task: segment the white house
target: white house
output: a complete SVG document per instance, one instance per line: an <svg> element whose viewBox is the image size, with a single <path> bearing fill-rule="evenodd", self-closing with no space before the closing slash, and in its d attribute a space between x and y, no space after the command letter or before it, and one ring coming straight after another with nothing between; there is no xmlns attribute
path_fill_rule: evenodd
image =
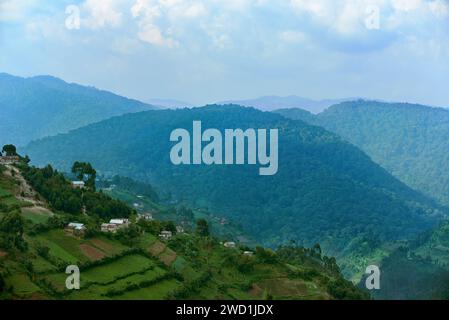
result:
<svg viewBox="0 0 449 320"><path fill-rule="evenodd" d="M163 230L165 231L161 231L160 235L159 233L159 238L162 240L170 240L172 237L172 232L170 231Z"/></svg>
<svg viewBox="0 0 449 320"><path fill-rule="evenodd" d="M248 256L253 256L254 254L254 252L250 251L245 251L244 250L243 255Z"/></svg>
<svg viewBox="0 0 449 320"><path fill-rule="evenodd" d="M84 224L80 223L76 223L72 222L73 223L69 223L64 229L65 234L68 235L80 236L84 236L85 233L87 229Z"/></svg>
<svg viewBox="0 0 449 320"><path fill-rule="evenodd" d="M149 221L150 221L154 220L152 214L150 213L144 213L139 215L139 219L143 219Z"/></svg>
<svg viewBox="0 0 449 320"><path fill-rule="evenodd" d="M129 225L129 219L111 219L109 223L110 224L114 224L119 226L123 226L124 227Z"/></svg>
<svg viewBox="0 0 449 320"><path fill-rule="evenodd" d="M104 232L108 232L115 233L120 227L119 225L110 223L104 223L102 224L101 225L101 231Z"/></svg>
<svg viewBox="0 0 449 320"><path fill-rule="evenodd" d="M73 181L71 182L72 188L76 188L75 189L77 188L82 189L86 186L85 185L84 181Z"/></svg>
<svg viewBox="0 0 449 320"><path fill-rule="evenodd" d="M224 247L230 248L234 248L236 247L236 243L231 241L230 242L226 242L224 243Z"/></svg>

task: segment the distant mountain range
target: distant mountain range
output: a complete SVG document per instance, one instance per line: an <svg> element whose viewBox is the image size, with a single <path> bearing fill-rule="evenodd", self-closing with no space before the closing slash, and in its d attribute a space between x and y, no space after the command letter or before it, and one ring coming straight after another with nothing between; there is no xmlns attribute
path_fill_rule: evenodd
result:
<svg viewBox="0 0 449 320"><path fill-rule="evenodd" d="M11 143L18 145L24 145L32 140L69 131L76 128L122 114L154 109L156 107L135 100L122 97L112 93L94 88L66 82L60 79L49 76L39 76L28 78L17 77L4 73L0 73L0 145Z"/></svg>
<svg viewBox="0 0 449 320"><path fill-rule="evenodd" d="M272 111L277 109L292 108L300 108L308 111L314 114L320 113L332 105L347 101L357 100L359 98L332 99L314 100L293 95L284 97L276 96L268 96L260 97L255 99L243 100L232 100L219 102L216 104L235 104L243 106L252 107L259 109L263 111Z"/></svg>
<svg viewBox="0 0 449 320"><path fill-rule="evenodd" d="M151 99L147 100L147 102L152 105L157 106L161 108L173 109L184 108L190 108L195 106L194 104L187 102L178 100L170 99Z"/></svg>

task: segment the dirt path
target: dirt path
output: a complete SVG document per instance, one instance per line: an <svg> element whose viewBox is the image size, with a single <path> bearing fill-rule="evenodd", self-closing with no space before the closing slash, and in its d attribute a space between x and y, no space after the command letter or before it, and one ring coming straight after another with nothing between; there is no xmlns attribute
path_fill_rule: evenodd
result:
<svg viewBox="0 0 449 320"><path fill-rule="evenodd" d="M27 211L34 212L32 211L39 212L45 212L49 214L53 214L46 206L44 202L36 199L38 194L28 183L22 175L19 169L11 165L5 165L7 169L3 173L11 178L13 176L11 172L14 172L14 180L18 182L18 189L17 194L13 195L20 201L25 201L32 204L33 206L27 207Z"/></svg>

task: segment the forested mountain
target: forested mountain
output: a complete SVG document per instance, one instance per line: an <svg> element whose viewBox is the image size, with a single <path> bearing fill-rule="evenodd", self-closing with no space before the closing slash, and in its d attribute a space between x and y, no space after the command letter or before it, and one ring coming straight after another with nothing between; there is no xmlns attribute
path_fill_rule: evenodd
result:
<svg viewBox="0 0 449 320"><path fill-rule="evenodd" d="M11 143L18 145L24 145L34 139L65 132L95 122L126 113L153 109L153 106L119 96L109 92L74 84L67 83L60 79L49 76L40 76L29 78L23 78L1 73L0 78L0 145Z"/></svg>
<svg viewBox="0 0 449 320"><path fill-rule="evenodd" d="M171 193L177 201L186 201L192 205L209 208L235 221L239 221L245 230L263 244L274 247L295 239L299 244L309 246L317 242L321 243L326 253L332 255L343 255L368 238L374 247L387 241L408 238L432 226L437 220L441 212L426 198L395 179L357 148L324 129L308 125L304 122L288 120L279 115L263 112L250 108L229 105L177 110L151 111L125 115L100 122L63 134L33 142L21 151L30 155L36 165L50 163L60 169L67 169L75 160L90 161L103 176L118 174L149 182L160 190ZM250 165L187 165L175 166L170 162L169 153L174 143L169 141L171 131L176 128L184 128L191 131L193 120L202 120L203 129L216 128L222 131L226 128L279 128L279 172L272 176L258 176L258 166Z"/></svg>
<svg viewBox="0 0 449 320"><path fill-rule="evenodd" d="M315 116L302 110L279 110L280 114L293 119L300 119L323 127L339 135L364 151L375 161L409 186L423 193L440 201L446 205L449 204L449 151L449 110L418 105L398 103L393 104L359 100L352 102L347 102L333 106L327 110Z"/></svg>

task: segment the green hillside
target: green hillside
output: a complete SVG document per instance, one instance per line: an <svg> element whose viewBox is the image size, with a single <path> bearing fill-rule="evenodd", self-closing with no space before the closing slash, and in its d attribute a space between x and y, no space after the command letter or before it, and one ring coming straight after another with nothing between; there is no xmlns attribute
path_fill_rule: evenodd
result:
<svg viewBox="0 0 449 320"><path fill-rule="evenodd" d="M292 119L298 119L321 126L337 134L366 152L373 160L409 186L423 193L440 201L446 205L449 204L449 177L446 173L449 169L449 155L447 151L449 147L449 110L418 105L399 103L385 103L359 100L352 102L347 102L333 106L327 110L315 116L303 110L293 109L279 110L279 113Z"/></svg>
<svg viewBox="0 0 449 320"><path fill-rule="evenodd" d="M180 202L184 201L195 207L205 207L240 224L247 233L261 243L274 248L293 240L304 246L310 246L318 242L322 244L325 253L341 258L350 254L362 244L368 241L370 251L391 240L407 239L432 226L442 212L428 199L399 182L357 148L324 129L308 125L303 122L288 120L278 115L236 106L209 106L190 110L171 110L151 111L121 116L88 126L63 135L34 142L22 151L32 157L34 163L40 165L50 163L58 168L67 170L71 163L78 159L91 162L101 174L113 176L117 174L150 183L163 192L172 195L174 200ZM169 140L170 132L176 128L191 128L193 120L201 119L204 128L279 128L279 172L273 176L258 176L258 167L246 165L236 166L173 166L168 158L172 144ZM351 260L349 274L366 267ZM364 257L373 254L368 250L364 252ZM359 262L366 261L359 256Z"/></svg>
<svg viewBox="0 0 449 320"><path fill-rule="evenodd" d="M16 77L5 73L0 73L0 132L0 145L11 143L18 145L24 145L32 140L68 131L95 122L115 116L127 113L153 109L154 107L135 100L129 99L104 91L75 84L70 84L56 78L48 76L41 76L29 78Z"/></svg>
<svg viewBox="0 0 449 320"><path fill-rule="evenodd" d="M83 190L82 204L87 207L87 214L71 211L72 205L64 205L57 202L58 196L64 194L63 202L72 197L76 200L80 190L66 189L69 183L63 176L47 167L42 169L31 168L22 163L18 169L12 166L0 167L1 196L0 201L0 299L116 299L121 300L140 299L365 299L369 296L342 278L334 259L322 255L318 245L311 249L305 249L292 244L280 248L275 252L260 247L254 248L243 247L227 248L216 238L207 235L207 227L176 234L169 240L161 241L157 236L161 230L174 228L173 222L137 220L130 207L114 214L113 218L122 218L131 212L132 225L113 234L99 232L99 223L105 221L103 212L94 211L96 207L120 207L116 200L87 189ZM81 290L66 290L65 283L67 276L65 272L66 266L76 264L81 270ZM64 228L69 221L84 222L88 229L83 237L64 233ZM153 213L171 209L162 206ZM251 250L251 255L243 253ZM37 193L35 187L43 192Z"/></svg>
<svg viewBox="0 0 449 320"><path fill-rule="evenodd" d="M374 297L378 299L449 299L449 225L447 222L432 230L424 233L409 241L402 243L385 258L381 261L380 265L383 277L381 289L373 293ZM363 287L363 280L360 285Z"/></svg>

